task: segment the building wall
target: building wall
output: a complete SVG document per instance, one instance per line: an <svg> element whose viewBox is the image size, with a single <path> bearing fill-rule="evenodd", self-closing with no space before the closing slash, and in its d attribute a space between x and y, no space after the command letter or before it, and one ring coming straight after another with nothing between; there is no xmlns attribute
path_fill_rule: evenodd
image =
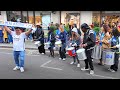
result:
<svg viewBox="0 0 120 90"><path fill-rule="evenodd" d="M53 13L51 13L51 22L55 23L59 23L60 25L60 12L58 11L57 10L55 14Z"/></svg>
<svg viewBox="0 0 120 90"><path fill-rule="evenodd" d="M80 21L80 25L84 23L86 23L90 25L91 23L92 25L92 11L81 11Z"/></svg>
<svg viewBox="0 0 120 90"><path fill-rule="evenodd" d="M6 11L1 11L0 20L1 21L7 21L7 18Z"/></svg>

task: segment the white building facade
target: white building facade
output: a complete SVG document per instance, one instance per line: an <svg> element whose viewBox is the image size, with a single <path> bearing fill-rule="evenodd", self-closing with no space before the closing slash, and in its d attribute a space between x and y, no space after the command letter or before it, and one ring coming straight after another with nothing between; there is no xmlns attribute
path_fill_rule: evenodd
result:
<svg viewBox="0 0 120 90"><path fill-rule="evenodd" d="M0 21L7 21L7 16L6 11L0 11Z"/></svg>

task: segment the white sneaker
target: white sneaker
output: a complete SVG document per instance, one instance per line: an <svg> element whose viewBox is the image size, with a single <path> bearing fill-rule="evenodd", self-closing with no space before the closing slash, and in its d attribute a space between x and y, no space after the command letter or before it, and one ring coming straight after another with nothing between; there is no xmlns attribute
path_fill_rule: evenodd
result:
<svg viewBox="0 0 120 90"><path fill-rule="evenodd" d="M67 59L63 58L63 62L64 61Z"/></svg>
<svg viewBox="0 0 120 90"><path fill-rule="evenodd" d="M90 70L90 74L93 75L94 73L94 71L92 70Z"/></svg>
<svg viewBox="0 0 120 90"><path fill-rule="evenodd" d="M81 68L82 71L86 71L90 69L85 69L85 67Z"/></svg>
<svg viewBox="0 0 120 90"><path fill-rule="evenodd" d="M24 72L24 68L22 66L20 69L21 72Z"/></svg>
<svg viewBox="0 0 120 90"><path fill-rule="evenodd" d="M59 58L60 61L62 58Z"/></svg>
<svg viewBox="0 0 120 90"><path fill-rule="evenodd" d="M73 62L70 63L71 65L76 63Z"/></svg>
<svg viewBox="0 0 120 90"><path fill-rule="evenodd" d="M43 55L44 55L44 53L40 53Z"/></svg>
<svg viewBox="0 0 120 90"><path fill-rule="evenodd" d="M108 70L111 72L115 72L115 70L109 68Z"/></svg>
<svg viewBox="0 0 120 90"><path fill-rule="evenodd" d="M117 72L115 70L111 70L111 72Z"/></svg>
<svg viewBox="0 0 120 90"><path fill-rule="evenodd" d="M15 71L20 69L21 68L17 66L14 68L12 69Z"/></svg>
<svg viewBox="0 0 120 90"><path fill-rule="evenodd" d="M77 64L77 67L80 67L80 64Z"/></svg>

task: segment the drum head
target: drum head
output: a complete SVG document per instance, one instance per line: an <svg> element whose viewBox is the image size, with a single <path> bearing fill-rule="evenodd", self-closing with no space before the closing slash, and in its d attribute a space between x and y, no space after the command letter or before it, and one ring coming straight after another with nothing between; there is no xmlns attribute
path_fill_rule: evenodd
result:
<svg viewBox="0 0 120 90"><path fill-rule="evenodd" d="M37 41L33 44L40 44L40 41Z"/></svg>
<svg viewBox="0 0 120 90"><path fill-rule="evenodd" d="M46 44L50 44L50 42L46 42L48 43L44 43Z"/></svg>
<svg viewBox="0 0 120 90"><path fill-rule="evenodd" d="M76 53L80 53L85 51L85 49L83 47L82 49L78 49L76 52Z"/></svg>
<svg viewBox="0 0 120 90"><path fill-rule="evenodd" d="M59 41L56 41L55 44L61 44L63 42Z"/></svg>
<svg viewBox="0 0 120 90"><path fill-rule="evenodd" d="M74 47L71 47L66 50L74 50Z"/></svg>

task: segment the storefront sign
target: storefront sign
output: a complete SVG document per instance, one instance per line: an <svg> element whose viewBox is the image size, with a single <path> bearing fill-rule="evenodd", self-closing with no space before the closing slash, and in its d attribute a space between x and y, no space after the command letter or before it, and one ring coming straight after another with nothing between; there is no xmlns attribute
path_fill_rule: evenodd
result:
<svg viewBox="0 0 120 90"><path fill-rule="evenodd" d="M32 28L32 24L24 23L17 22L5 21L0 21L0 25L12 26L17 27L30 28Z"/></svg>

